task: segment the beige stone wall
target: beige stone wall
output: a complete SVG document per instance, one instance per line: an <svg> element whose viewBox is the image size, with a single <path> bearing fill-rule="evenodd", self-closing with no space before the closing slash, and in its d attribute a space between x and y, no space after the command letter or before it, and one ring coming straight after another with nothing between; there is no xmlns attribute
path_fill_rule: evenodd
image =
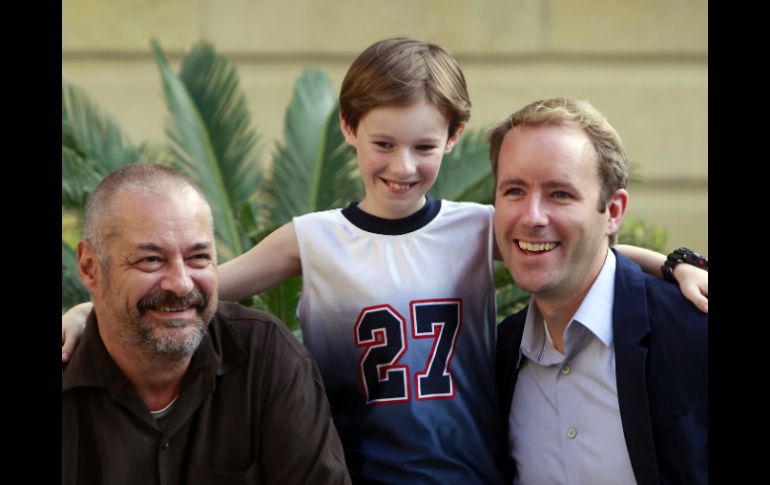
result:
<svg viewBox="0 0 770 485"><path fill-rule="evenodd" d="M62 77L81 87L118 120L135 141L162 140L165 111L159 77L149 50L149 38L157 37L174 62L186 48L202 38L212 42L219 51L228 55L238 68L257 129L265 136L269 148L281 133L284 112L294 81L305 64L324 68L337 88L355 55L372 42L392 35L408 35L442 44L455 54L466 74L473 103L472 129L488 126L534 99L559 95L586 98L604 112L622 136L636 172L645 182L632 184L630 215L663 225L669 233L669 249L686 244L708 254L707 193L708 80L707 0L188 0L62 0Z"/></svg>

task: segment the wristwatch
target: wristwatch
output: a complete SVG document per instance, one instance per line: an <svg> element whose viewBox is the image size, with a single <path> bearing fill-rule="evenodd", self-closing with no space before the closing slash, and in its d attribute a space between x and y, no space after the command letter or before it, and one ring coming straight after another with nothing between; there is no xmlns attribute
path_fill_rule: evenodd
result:
<svg viewBox="0 0 770 485"><path fill-rule="evenodd" d="M680 247L668 255L667 259L661 269L664 279L671 282L676 283L673 273L674 268L681 263L689 264L700 268L708 272L708 263L707 259L690 249L685 247Z"/></svg>

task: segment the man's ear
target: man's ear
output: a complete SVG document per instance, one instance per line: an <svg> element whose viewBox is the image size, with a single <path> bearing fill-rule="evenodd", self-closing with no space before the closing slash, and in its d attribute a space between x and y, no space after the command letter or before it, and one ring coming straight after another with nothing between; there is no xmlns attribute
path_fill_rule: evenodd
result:
<svg viewBox="0 0 770 485"><path fill-rule="evenodd" d="M344 137L346 142L355 148L356 136L354 131L344 119L341 112L339 114L339 122L341 131Z"/></svg>
<svg viewBox="0 0 770 485"><path fill-rule="evenodd" d="M466 124L464 123L460 123L454 133L447 141L445 149L445 154L450 152L459 139L465 128Z"/></svg>
<svg viewBox="0 0 770 485"><path fill-rule="evenodd" d="M617 233L621 225L628 206L629 194L625 189L618 189L610 198L607 205L607 209L609 216L606 229L606 234L609 235Z"/></svg>
<svg viewBox="0 0 770 485"><path fill-rule="evenodd" d="M77 247L78 266L79 274L81 281L86 288L93 294L99 283L101 267L98 257L95 250L89 242L85 240L80 240Z"/></svg>

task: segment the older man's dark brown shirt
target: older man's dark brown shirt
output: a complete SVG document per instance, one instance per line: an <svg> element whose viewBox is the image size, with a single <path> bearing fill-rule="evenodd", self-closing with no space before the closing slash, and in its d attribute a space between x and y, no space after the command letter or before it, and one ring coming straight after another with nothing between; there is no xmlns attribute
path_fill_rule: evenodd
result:
<svg viewBox="0 0 770 485"><path fill-rule="evenodd" d="M350 483L339 438L333 424L320 375L309 353L278 320L268 314L221 301L218 310L209 326L209 333L193 356L179 395L170 412L160 420L154 417L107 352L99 334L94 315L90 317L81 342L62 375L62 484L120 484L143 485L163 484L343 484Z"/></svg>

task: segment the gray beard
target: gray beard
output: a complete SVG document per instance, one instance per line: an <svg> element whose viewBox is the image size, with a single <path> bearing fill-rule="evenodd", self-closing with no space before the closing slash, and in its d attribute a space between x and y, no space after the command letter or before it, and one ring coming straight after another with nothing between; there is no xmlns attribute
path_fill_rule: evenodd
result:
<svg viewBox="0 0 770 485"><path fill-rule="evenodd" d="M202 319L196 318L191 322L187 319L181 320L168 320L161 322L142 316L124 326L120 333L121 339L129 346L136 349L153 360L161 360L171 364L175 362L180 364L188 359L197 349L206 333L208 325ZM189 326L190 322L193 326L193 331L182 334L175 333L158 336L153 335L153 330L162 325L175 328Z"/></svg>

